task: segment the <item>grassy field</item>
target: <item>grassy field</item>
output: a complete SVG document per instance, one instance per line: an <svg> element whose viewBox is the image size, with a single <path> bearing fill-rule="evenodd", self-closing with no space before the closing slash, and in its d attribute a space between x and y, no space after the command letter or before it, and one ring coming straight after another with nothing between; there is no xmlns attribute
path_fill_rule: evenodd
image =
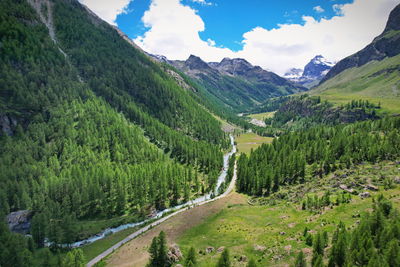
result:
<svg viewBox="0 0 400 267"><path fill-rule="evenodd" d="M271 143L273 139L274 138L260 136L254 133L244 133L235 138L236 139L237 146L239 153L250 153L251 149L255 149L259 146L264 143Z"/></svg>
<svg viewBox="0 0 400 267"><path fill-rule="evenodd" d="M400 61L400 55L380 61L373 61L361 67L348 69L309 92L311 95L319 95L323 99L339 104L344 104L349 102L354 99L356 100L360 99L367 100L376 104L381 103L383 112L400 113L400 73L399 69Z"/></svg>
<svg viewBox="0 0 400 267"><path fill-rule="evenodd" d="M214 251L210 253L197 253L200 266L214 266L221 253L216 250L223 247L229 248L233 266L245 266L238 259L242 256L253 258L262 266L288 266L292 264L300 249L304 251L309 261L312 255L312 248L306 245L303 235L304 228L312 229L311 234L316 230L327 230L331 239L333 231L341 220L350 229L355 226L360 214L371 210L372 198L362 199L355 195L350 203L326 208L318 213L301 210L299 203L282 200L276 201L276 205L251 205L247 204L232 205L207 219L204 223L192 228L184 233L178 242L182 250L186 251L192 246L202 252L208 247L214 247ZM349 183L356 181L373 182L378 185L381 176L394 177L399 174L398 165L392 163L383 165L364 165L357 169L350 170L352 174L340 182ZM340 172L335 175L331 175L317 182L282 191L284 195L290 195L289 191L296 192L307 191L316 194L321 194L322 189L339 190L334 184L338 182ZM380 192L371 192L372 196L381 192L394 203L396 208L400 208L400 187L386 191L380 186Z"/></svg>
<svg viewBox="0 0 400 267"><path fill-rule="evenodd" d="M259 120L263 121L267 118L270 118L274 116L275 112L275 111L273 112L268 112L252 114L247 115L247 117L251 117L250 118Z"/></svg>

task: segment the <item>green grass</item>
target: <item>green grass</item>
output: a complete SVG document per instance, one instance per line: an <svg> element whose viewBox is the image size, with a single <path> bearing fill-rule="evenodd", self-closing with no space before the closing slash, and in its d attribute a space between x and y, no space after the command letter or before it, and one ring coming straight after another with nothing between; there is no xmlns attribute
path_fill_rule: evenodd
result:
<svg viewBox="0 0 400 267"><path fill-rule="evenodd" d="M139 228L137 227L133 227L135 228L130 228L116 233L108 236L91 244L82 247L82 251L83 251L85 257L86 263L88 262L97 256L101 253L117 243L125 238L134 232Z"/></svg>
<svg viewBox="0 0 400 267"><path fill-rule="evenodd" d="M235 138L236 139L237 146L239 153L246 153L246 154L250 153L251 149L255 149L264 143L271 143L273 139L274 138L260 136L254 133L244 133Z"/></svg>
<svg viewBox="0 0 400 267"><path fill-rule="evenodd" d="M249 117L253 119L257 119L263 121L267 118L270 118L274 116L275 112L265 112L263 113L252 114L246 115Z"/></svg>
<svg viewBox="0 0 400 267"><path fill-rule="evenodd" d="M376 104L380 102L382 107L382 112L396 113L400 113L400 73L399 69L400 61L400 55L389 58L387 58L381 61L373 61L360 67L348 69L309 92L311 95L320 95L322 99L328 100L337 104L344 104L349 102L354 99L356 100L360 99L367 100ZM393 70L390 72L383 72L389 69Z"/></svg>
<svg viewBox="0 0 400 267"><path fill-rule="evenodd" d="M372 203L372 198L362 199L357 196L353 196L353 200L348 204L342 204L338 206L328 207L319 214L301 210L300 203L281 200L275 205L251 205L247 204L232 206L210 217L202 224L189 230L179 239L178 243L185 253L192 246L199 250L203 250L210 245L215 248L226 247L230 250L233 266L244 266L236 260L239 256L244 255L248 258L253 258L262 266L285 266L293 262L299 250L307 247L302 235L305 227L314 230L327 230L331 239L334 230L339 222L343 221L349 229L354 227L359 219L358 215L371 209ZM379 185L379 180L381 176L393 177L399 173L396 164L390 163L382 166L361 165L358 169L351 170L353 174L345 178L343 182L359 181L374 182ZM289 191L300 192L307 186L306 190L314 193L321 194L323 189L335 190L332 185L338 181L332 175L306 185L300 185L295 189L282 190L289 195ZM221 253L215 251L206 255L197 254L200 263L199 267L214 266ZM381 187L380 191L374 194L382 193L394 203L396 208L400 207L400 187L386 191ZM266 247L264 251L258 251L254 250L255 245ZM274 255L280 259L273 259ZM312 253L308 255L310 260Z"/></svg>

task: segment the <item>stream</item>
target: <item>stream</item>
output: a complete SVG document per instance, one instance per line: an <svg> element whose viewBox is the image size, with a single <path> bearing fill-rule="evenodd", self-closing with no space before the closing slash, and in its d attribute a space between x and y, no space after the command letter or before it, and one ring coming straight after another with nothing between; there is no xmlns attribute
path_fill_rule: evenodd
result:
<svg viewBox="0 0 400 267"><path fill-rule="evenodd" d="M197 198L173 207L168 208L158 212L155 216L140 222L124 224L114 228L108 228L101 232L93 236L83 240L72 243L70 247L74 248L89 244L104 238L110 235L121 231L126 229L131 228L145 224L153 220L161 218L165 214L174 210L178 210L186 206L193 206L200 203L210 200L212 195L217 196L218 191L222 183L225 182L229 165L229 160L232 155L236 153L237 149L234 143L234 139L232 135L230 135L232 150L223 156L223 168L218 178L216 186L214 192L210 192L202 196Z"/></svg>

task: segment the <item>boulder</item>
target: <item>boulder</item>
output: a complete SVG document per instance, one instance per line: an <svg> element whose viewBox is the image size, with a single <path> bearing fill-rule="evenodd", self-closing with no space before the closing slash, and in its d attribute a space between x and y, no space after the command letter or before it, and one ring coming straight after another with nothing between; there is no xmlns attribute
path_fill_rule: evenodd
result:
<svg viewBox="0 0 400 267"><path fill-rule="evenodd" d="M371 197L371 194L368 192L362 192L364 193L360 193L359 196L362 198L367 198Z"/></svg>
<svg viewBox="0 0 400 267"><path fill-rule="evenodd" d="M217 250L218 253L220 253L224 251L225 249L225 248L223 245L221 248L220 246Z"/></svg>
<svg viewBox="0 0 400 267"><path fill-rule="evenodd" d="M373 191L377 191L380 189L376 186L371 184L369 184L365 187L368 189Z"/></svg>
<svg viewBox="0 0 400 267"><path fill-rule="evenodd" d="M214 251L214 247L210 247L212 246L208 247L205 249L205 250L207 254L212 253Z"/></svg>
<svg viewBox="0 0 400 267"><path fill-rule="evenodd" d="M266 249L266 247L264 246L258 245L254 245L254 250L257 251L265 251Z"/></svg>
<svg viewBox="0 0 400 267"><path fill-rule="evenodd" d="M174 245L170 247L167 253L167 255L168 259L172 262L177 262L183 258L183 256L178 245L174 244Z"/></svg>
<svg viewBox="0 0 400 267"><path fill-rule="evenodd" d="M347 185L341 184L340 183L339 188L343 190L347 190L348 189Z"/></svg>
<svg viewBox="0 0 400 267"><path fill-rule="evenodd" d="M247 257L243 255L241 255L238 259L239 262L247 262Z"/></svg>

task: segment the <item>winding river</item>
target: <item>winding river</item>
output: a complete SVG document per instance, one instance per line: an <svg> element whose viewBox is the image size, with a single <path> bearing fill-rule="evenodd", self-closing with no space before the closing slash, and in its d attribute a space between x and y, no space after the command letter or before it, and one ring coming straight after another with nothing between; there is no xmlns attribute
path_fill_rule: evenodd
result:
<svg viewBox="0 0 400 267"><path fill-rule="evenodd" d="M101 232L93 236L83 240L75 242L70 245L73 248L79 247L84 245L89 244L104 238L109 235L113 234L126 229L136 227L147 223L152 220L159 219L152 223L150 226L156 225L169 218L185 210L184 207L192 207L201 204L207 203L211 200L212 192L211 192L200 197L170 208L159 211L154 217L140 222L124 224L114 228L108 228ZM233 136L230 134L230 138L232 150L223 156L223 168L218 178L217 182L216 187L213 193L216 196L220 186L224 182L226 178L229 165L229 159L237 150L235 145ZM164 214L171 212L173 210L179 210L165 217L160 219ZM141 233L147 230L147 226L134 233L135 234L141 232ZM88 266L92 266L90 261ZM130 240L135 237L132 237Z"/></svg>

